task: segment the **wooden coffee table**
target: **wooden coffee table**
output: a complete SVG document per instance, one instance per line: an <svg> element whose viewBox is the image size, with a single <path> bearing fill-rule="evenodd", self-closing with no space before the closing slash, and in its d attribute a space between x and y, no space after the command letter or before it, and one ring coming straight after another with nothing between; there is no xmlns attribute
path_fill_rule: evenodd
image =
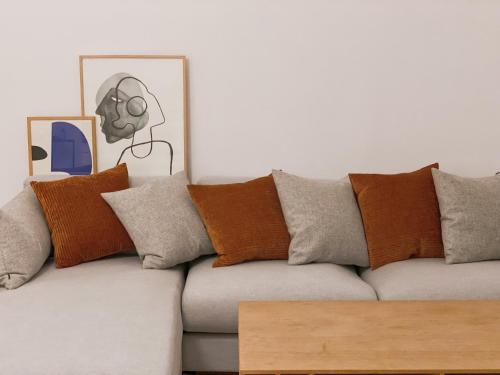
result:
<svg viewBox="0 0 500 375"><path fill-rule="evenodd" d="M242 302L239 307L239 345L240 375L272 374L391 374L500 373L500 301L411 301L407 302L399 301L334 301L330 302Z"/></svg>

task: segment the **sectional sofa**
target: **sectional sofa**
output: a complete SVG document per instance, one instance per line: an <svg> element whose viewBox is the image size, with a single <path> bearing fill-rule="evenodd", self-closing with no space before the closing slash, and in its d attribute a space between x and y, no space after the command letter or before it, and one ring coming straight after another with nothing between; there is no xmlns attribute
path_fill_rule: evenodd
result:
<svg viewBox="0 0 500 375"><path fill-rule="evenodd" d="M162 375L179 374L183 371L238 371L237 307L241 300L408 300L500 299L500 260L449 265L442 259L412 259L389 264L375 270L324 263L301 265L288 265L287 261L276 260L247 262L229 267L212 268L213 256L205 256L190 263L166 270L142 270L138 256L119 255L69 268L56 269L50 258L42 269L30 282L15 290L0 289L0 374L19 375L141 374ZM131 179L131 186L142 184L143 180Z"/></svg>

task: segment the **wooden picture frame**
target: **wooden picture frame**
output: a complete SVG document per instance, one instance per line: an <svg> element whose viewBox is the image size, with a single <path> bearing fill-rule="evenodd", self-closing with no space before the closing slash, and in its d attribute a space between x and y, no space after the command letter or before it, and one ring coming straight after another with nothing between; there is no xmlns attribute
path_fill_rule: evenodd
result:
<svg viewBox="0 0 500 375"><path fill-rule="evenodd" d="M91 94L86 92L86 81L88 78L86 72L86 64L92 61L101 61L105 60L116 61L117 71L121 71L119 68L121 62L126 60L133 61L143 60L148 61L159 61L163 60L167 61L178 60L182 65L182 107L183 125L182 123L183 139L183 162L182 167L189 179L190 176L190 163L189 120L189 114L188 61L185 55L127 55L129 54L119 55L105 54L103 55L79 55L80 87L80 108L82 116L96 115L95 110L89 109L89 100L86 101L86 94L88 98ZM102 149L103 137L99 131L96 141L99 153L103 155ZM97 120L100 127L102 127L102 118ZM132 171L128 162L131 175L134 175L134 171ZM98 171L104 169L98 165ZM169 126L169 119L164 119ZM133 143L128 147L135 147ZM106 167L112 166L108 162ZM161 104L156 100L159 106ZM170 168L172 173L172 164ZM149 94L149 89L145 86L148 91ZM125 139L123 137L120 142Z"/></svg>
<svg viewBox="0 0 500 375"><path fill-rule="evenodd" d="M96 134L96 118L93 116L31 116L27 118L27 134L28 156L28 166L29 176L34 176L33 153L33 147L38 145L33 143L34 137L33 126L48 126L49 123L60 122L67 122L74 126L72 122L89 122L91 127L90 132L91 136L89 148L91 153L91 160L92 164L90 173L84 173L87 174L93 174L97 172L97 157ZM52 172L48 171L45 173L36 173L39 174L49 174ZM35 143L37 143L36 136L35 138Z"/></svg>

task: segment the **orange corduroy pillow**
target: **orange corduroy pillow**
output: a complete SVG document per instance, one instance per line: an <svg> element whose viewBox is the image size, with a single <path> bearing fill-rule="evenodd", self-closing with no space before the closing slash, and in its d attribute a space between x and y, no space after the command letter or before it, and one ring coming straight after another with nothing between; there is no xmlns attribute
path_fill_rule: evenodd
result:
<svg viewBox="0 0 500 375"><path fill-rule="evenodd" d="M365 233L367 241L371 268L375 269L386 264L411 258L437 258L444 257L441 234L440 213L431 170L440 166L436 163L414 172L389 175L379 174L348 174L357 199L362 216Z"/></svg>
<svg viewBox="0 0 500 375"><path fill-rule="evenodd" d="M49 226L54 247L54 256L56 267L60 268L68 267L114 254L134 250L134 245L127 232L112 210L101 196L101 193L121 190L129 188L127 167L124 163L116 167L100 173L88 176L78 176L60 180L47 182L32 182L31 185L44 211Z"/></svg>
<svg viewBox="0 0 500 375"><path fill-rule="evenodd" d="M243 183L216 185L189 185L188 190L203 220L213 245L218 255L213 267L227 266L251 260L261 260L288 259L288 253L290 238L275 185L272 176L267 176Z"/></svg>

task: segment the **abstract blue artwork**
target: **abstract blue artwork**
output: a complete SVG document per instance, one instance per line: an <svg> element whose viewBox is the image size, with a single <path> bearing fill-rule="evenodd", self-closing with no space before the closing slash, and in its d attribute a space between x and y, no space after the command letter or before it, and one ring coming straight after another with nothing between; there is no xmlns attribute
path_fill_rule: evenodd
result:
<svg viewBox="0 0 500 375"><path fill-rule="evenodd" d="M95 172L96 163L95 146L95 117L30 117L28 120L29 168L30 175L45 175L49 174L70 175L88 175Z"/></svg>
<svg viewBox="0 0 500 375"><path fill-rule="evenodd" d="M91 174L92 168L92 161L90 145L82 131L74 125L70 123L61 121L52 122L52 139L51 162L51 172L65 172L71 175L87 175Z"/></svg>

